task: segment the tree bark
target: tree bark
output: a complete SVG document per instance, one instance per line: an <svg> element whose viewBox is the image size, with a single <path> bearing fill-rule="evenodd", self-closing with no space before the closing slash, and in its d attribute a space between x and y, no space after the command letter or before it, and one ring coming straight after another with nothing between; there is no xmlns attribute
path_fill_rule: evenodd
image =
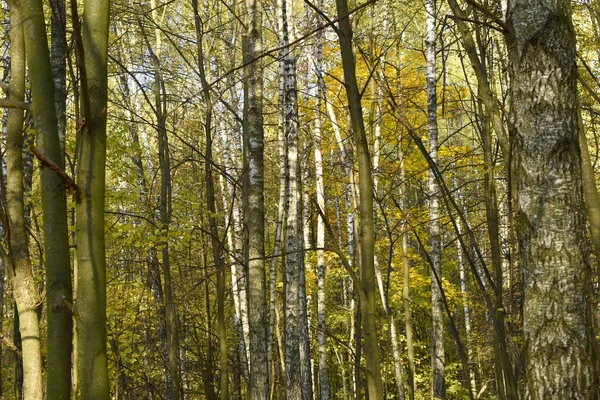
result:
<svg viewBox="0 0 600 400"><path fill-rule="evenodd" d="M322 249L325 247L325 226L321 215L317 215L317 237L316 241L317 251L317 309L318 331L318 346L319 390L320 400L329 400L329 382L327 365L326 306L326 289L325 285L326 271L324 252ZM325 86L323 79L322 65L323 49L323 35L321 30L317 34L315 52L315 71L317 79L317 98L316 113L314 126L315 170L317 204L321 210L325 211L325 196L323 170L323 160L321 148L322 122L321 114L322 110L323 90ZM323 9L323 0L319 0L317 7Z"/></svg>
<svg viewBox="0 0 600 400"><path fill-rule="evenodd" d="M286 378L286 399L301 400L303 389L301 373L300 330L300 268L303 268L302 259L302 217L301 210L300 169L298 155L298 112L296 80L296 65L294 56L287 46L289 39L287 13L287 0L280 0L279 5L281 12L280 30L282 47L286 46L282 52L280 64L280 78L283 82L283 101L279 101L283 108L284 118L284 128L287 147L287 164L286 179L287 183L285 237L286 248L285 265L285 340Z"/></svg>
<svg viewBox="0 0 600 400"><path fill-rule="evenodd" d="M250 332L250 378L249 395L252 400L269 399L266 315L266 279L264 254L264 138L262 108L263 74L262 61L255 58L262 53L262 15L259 9L260 4L255 0L246 0L247 24L247 31L244 41L243 57L245 66L244 71L244 183L245 211L244 216L247 239L245 254L248 261L247 291L248 301L248 316Z"/></svg>
<svg viewBox="0 0 600 400"><path fill-rule="evenodd" d="M506 38L509 58L511 112L510 127L513 140L516 184L518 191L517 229L524 276L524 293L523 320L524 330L525 398L563 398L596 399L598 394L598 381L590 301L590 268L585 241L585 222L578 129L578 104L575 36L571 18L571 2L567 0L534 2L516 0L509 3L507 23L508 33Z"/></svg>

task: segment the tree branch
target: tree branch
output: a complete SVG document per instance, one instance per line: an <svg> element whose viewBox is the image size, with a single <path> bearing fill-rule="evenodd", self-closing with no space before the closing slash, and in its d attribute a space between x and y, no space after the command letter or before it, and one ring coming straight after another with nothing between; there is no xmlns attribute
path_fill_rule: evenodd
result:
<svg viewBox="0 0 600 400"><path fill-rule="evenodd" d="M81 190L74 180L69 176L57 165L40 152L35 146L30 146L31 151L41 163L42 167L47 167L56 172L56 173L67 187L69 192L77 197L79 197Z"/></svg>
<svg viewBox="0 0 600 400"><path fill-rule="evenodd" d="M25 110L30 110L31 108L31 103L14 100L8 99L0 99L0 108L9 108Z"/></svg>

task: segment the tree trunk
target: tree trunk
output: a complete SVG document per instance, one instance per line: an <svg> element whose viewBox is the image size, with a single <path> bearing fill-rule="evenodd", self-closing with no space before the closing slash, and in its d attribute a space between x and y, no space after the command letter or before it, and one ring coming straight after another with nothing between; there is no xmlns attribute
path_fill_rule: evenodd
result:
<svg viewBox="0 0 600 400"><path fill-rule="evenodd" d="M590 155L584 126L579 110L578 114L579 124L579 141L582 163L582 181L586 208L589 225L589 228L596 257L596 275L597 283L600 276L600 199L596 185L595 174Z"/></svg>
<svg viewBox="0 0 600 400"><path fill-rule="evenodd" d="M283 106L285 135L287 146L287 167L286 178L287 182L285 238L286 247L285 268L285 354L286 365L286 399L301 400L303 391L301 375L300 338L300 268L303 268L302 261L302 225L299 166L298 151L298 120L296 84L296 69L295 58L287 46L282 52L280 64L280 78L283 82L283 101L279 103ZM280 0L279 5L281 12L281 38L282 47L288 44L287 0Z"/></svg>
<svg viewBox="0 0 600 400"><path fill-rule="evenodd" d="M434 274L432 274L431 290L432 314L432 399L446 399L445 369L444 334L441 279L442 275L441 261L440 210L439 204L440 196L440 188L432 172L430 171L428 185L430 234L430 252ZM435 24L437 12L435 0L426 0L425 4L427 16L426 15L427 27L426 48L427 70L426 77L428 112L429 154L434 163L438 164L438 137L436 81L436 31ZM435 278L436 274L440 277L440 282Z"/></svg>
<svg viewBox="0 0 600 400"><path fill-rule="evenodd" d="M318 363L319 373L319 390L320 400L329 400L329 384L327 364L326 307L326 289L325 285L326 271L324 252L322 249L325 247L325 225L320 213L317 217L317 237L316 241L317 253L317 309L318 331L318 353L319 359ZM323 160L321 148L321 141L322 121L321 112L324 86L322 69L323 37L322 30L317 33L315 53L315 71L317 78L317 100L314 130L315 164L316 193L318 207L325 212L325 197L323 171ZM323 0L319 0L317 7L323 9Z"/></svg>
<svg viewBox="0 0 600 400"><path fill-rule="evenodd" d="M180 349L176 307L174 302L172 284L168 234L172 215L171 192L171 172L169 144L166 126L167 106L165 87L160 62L162 42L161 38L160 21L158 17L156 0L151 0L152 20L155 25L155 46L153 50L145 36L146 43L153 60L154 74L154 103L153 108L157 122L158 149L160 174L159 216L161 228L161 234L163 238L161 255L164 284L164 300L169 377L167 385L169 399L178 400L183 397L183 388L181 378L181 366L179 354Z"/></svg>
<svg viewBox="0 0 600 400"><path fill-rule="evenodd" d="M524 304L523 309L526 398L566 398L595 399L599 393L590 304L590 280L591 270L587 254L578 129L578 104L575 36L571 18L571 2L566 0L533 2L516 0L509 3L507 44L510 64L511 88L511 136L514 140L515 174L518 193L517 230L524 276Z"/></svg>
<svg viewBox="0 0 600 400"><path fill-rule="evenodd" d="M23 110L9 109L8 113L6 155L6 165L7 173L6 192L9 246L12 268L8 268L13 287L13 292L19 316L19 329L22 340L23 382L23 396L27 399L43 399L41 347L37 310L38 296L29 255L27 235L24 215L23 192ZM22 14L23 9L13 2L10 6L10 22L11 30L10 39L11 75L9 89L11 100L24 101L25 77L25 47L22 24L27 14Z"/></svg>
<svg viewBox="0 0 600 400"><path fill-rule="evenodd" d="M49 384L49 391L57 383L57 395L69 397L71 338L71 281L67 231L66 198L64 183L57 173L45 167L41 172L43 227L44 233L48 314L48 367L55 365L56 381ZM11 23L15 23L14 32L17 36L21 25L25 31L25 45L29 59L37 61L30 63L29 70L33 101L32 110L37 133L37 141L40 152L64 171L64 164L57 127L52 70L41 1L35 0L20 1L20 7L12 7L14 11L20 10L22 17L22 24L18 15L11 19ZM21 248L12 251L20 251L19 260L15 259L15 274L22 283L14 282L15 299L19 310L21 337L26 338L23 343L24 381L23 394L26 399L42 398L41 367L37 304L37 294L30 265L26 265L27 261L27 240L24 220L20 228L22 233L11 233L11 241L19 241ZM24 214L22 198L14 200L21 203L19 212L22 219ZM14 184L20 186L22 194L22 172ZM22 137L18 145L18 152L22 152ZM22 135L22 121L17 126ZM18 81L18 77L13 75L12 80ZM13 41L13 46L18 46L17 42Z"/></svg>
<svg viewBox="0 0 600 400"><path fill-rule="evenodd" d="M61 148L64 154L65 149L66 129L66 104L67 98L66 75L66 59L68 55L68 46L66 38L66 9L64 0L50 0L52 12L51 19L51 60L55 89L55 106L58 124L58 131ZM52 377L48 377L49 382Z"/></svg>
<svg viewBox="0 0 600 400"><path fill-rule="evenodd" d="M106 137L106 114L108 90L107 77L107 63L109 16L109 0L95 1L86 1L84 7L83 32L83 53L77 56L84 57L83 68L80 69L85 120L85 126L80 137L80 149L77 180L80 190L76 208L77 218L77 306L75 315L77 327L77 358L78 398L107 398L109 394L107 355L106 310L106 275L104 229ZM73 19L79 18L74 14ZM76 24L74 29L79 30Z"/></svg>
<svg viewBox="0 0 600 400"><path fill-rule="evenodd" d="M264 238L264 140L262 108L263 73L262 60L254 60L262 51L262 15L257 0L246 0L247 22L247 33L244 39L243 49L244 69L244 170L245 230L247 234L247 245L245 253L248 261L247 291L248 301L248 314L250 333L250 382L249 393L252 400L269 399L266 315L266 288Z"/></svg>
<svg viewBox="0 0 600 400"><path fill-rule="evenodd" d="M271 375L272 379L271 386L274 391L276 368L276 364L273 359L274 354L273 347L274 338L277 324L276 312L277 302L277 292L276 288L277 280L277 276L276 269L281 250L282 244L283 220L285 216L286 189L287 185L286 175L287 167L287 149L285 137L284 120L283 111L280 105L280 119L278 128L279 170L279 185L278 208L273 254L270 265L269 294L269 325L267 342L268 356L268 363L272 371ZM279 80L280 89L279 94L281 103L283 100L283 81ZM284 367L281 372L286 372Z"/></svg>
<svg viewBox="0 0 600 400"><path fill-rule="evenodd" d="M361 107L361 98L356 79L356 66L353 51L353 34L348 13L348 5L346 0L336 0L337 13L340 20L337 32L339 37L346 90L359 171L359 193L360 199L359 206L360 256L361 262L360 271L361 281L358 287L361 313L361 321L366 360L366 373L369 398L374 400L383 399L383 384L381 376L376 321L375 298L376 286L374 268L374 248L375 244L373 218L373 188L370 156Z"/></svg>
<svg viewBox="0 0 600 400"><path fill-rule="evenodd" d="M220 239L216 217L216 208L214 182L212 170L212 146L213 140L212 129L213 106L209 84L206 76L205 59L203 45L203 34L202 22L199 15L197 0L192 0L195 24L198 57L198 70L201 82L206 110L204 125L206 142L205 159L205 167L206 197L209 219L213 257L217 270L217 320L220 344L220 398L224 400L229 398L229 367L227 349L227 332L225 324L224 293L225 287L225 268L223 254L223 245Z"/></svg>
<svg viewBox="0 0 600 400"><path fill-rule="evenodd" d="M461 297L463 308L464 319L466 338L467 353L469 368L469 372L471 391L474 398L477 396L477 387L475 377L475 372L473 369L473 355L471 333L471 312L468 299L466 274L463 257L463 250L459 241L457 241L457 256L459 267L459 272L461 292ZM460 188L456 188L457 199L461 205L462 203L462 195ZM458 224L458 235L462 234L460 222Z"/></svg>

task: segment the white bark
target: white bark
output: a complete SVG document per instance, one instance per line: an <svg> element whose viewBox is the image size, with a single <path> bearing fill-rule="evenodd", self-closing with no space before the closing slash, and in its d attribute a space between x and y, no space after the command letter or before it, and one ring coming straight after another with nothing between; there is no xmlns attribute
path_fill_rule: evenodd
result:
<svg viewBox="0 0 600 400"><path fill-rule="evenodd" d="M446 395L443 314L442 303L442 290L435 275L437 274L441 281L442 274L441 265L440 210L439 206L440 189L434 176L431 171L429 175L428 189L430 218L430 254L433 265L432 282L432 323L433 327L432 338L432 399L445 399ZM428 109L429 153L434 163L438 164L438 135L437 112L436 77L436 29L435 25L436 15L436 7L435 0L425 0L427 33L426 40L426 50L427 70L426 75L427 87Z"/></svg>

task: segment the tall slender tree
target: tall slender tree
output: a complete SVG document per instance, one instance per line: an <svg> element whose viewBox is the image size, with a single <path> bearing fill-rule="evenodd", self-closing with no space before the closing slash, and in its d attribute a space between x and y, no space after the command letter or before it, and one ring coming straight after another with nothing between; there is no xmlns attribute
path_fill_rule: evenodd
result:
<svg viewBox="0 0 600 400"><path fill-rule="evenodd" d="M41 349L39 323L37 313L38 295L35 283L30 259L24 213L23 164L23 127L24 117L23 110L10 109L8 114L6 152L7 179L6 184L6 217L9 225L4 227L9 238L9 255L8 274L11 279L15 301L19 319L19 329L22 342L23 377L23 397L29 399L43 399ZM23 102L25 87L25 45L23 26L23 21L30 16L32 12L13 0L10 4L10 20L11 32L10 36L11 76L9 87L9 95L14 100ZM34 112L40 113L39 104L34 103ZM46 44L46 55L48 49Z"/></svg>
<svg viewBox="0 0 600 400"><path fill-rule="evenodd" d="M348 4L346 0L336 0L337 14L340 21L337 30L340 46L346 91L359 173L358 179L359 197L360 276L361 281L358 289L359 295L362 332L364 343L366 362L366 374L369 399L383 399L383 384L381 375L376 323L376 287L374 267L374 249L375 245L373 211L373 182L371 164L371 159L362 112L361 97L356 78L356 65L353 49L353 33L349 15Z"/></svg>
<svg viewBox="0 0 600 400"><path fill-rule="evenodd" d="M196 33L198 71L201 82L206 109L205 114L204 127L206 144L205 159L205 175L207 202L213 259L217 269L217 311L218 329L220 341L220 399L225 400L229 398L229 367L227 347L227 333L225 323L225 311L224 307L225 295L225 268L223 254L223 246L219 236L217 219L213 168L213 128L212 124L213 114L213 105L211 93L207 78L203 42L203 32L202 21L199 14L197 0L192 0Z"/></svg>
<svg viewBox="0 0 600 400"><path fill-rule="evenodd" d="M77 271L76 290L77 306L75 314L77 329L77 398L87 399L94 398L109 398L106 319L106 272L104 222L105 198L106 127L107 113L108 83L107 68L110 0L88 1L84 3L83 23L81 32L74 2L71 7L78 51L81 79L81 86L85 121L79 137L80 143L77 180L79 190L76 209L77 217Z"/></svg>
<svg viewBox="0 0 600 400"><path fill-rule="evenodd" d="M266 277L264 255L264 140L262 107L263 97L263 70L262 61L257 58L262 52L262 14L258 0L246 0L247 19L246 24L247 31L243 42L244 76L244 186L245 230L247 237L245 252L248 272L247 279L248 315L250 334L250 374L249 395L252 400L269 399L267 351L266 306Z"/></svg>
<svg viewBox="0 0 600 400"><path fill-rule="evenodd" d="M61 247L60 257L60 263L57 268L52 268L52 274L47 276L53 280L52 286L48 285L47 294L53 298L54 306L47 309L48 333L47 374L46 387L48 397L59 399L69 399L71 391L71 360L73 329L73 317L66 304L72 303L72 297L71 270L68 249ZM55 105L58 127L58 135L63 158L64 158L66 131L66 102L67 98L66 75L66 59L68 52L68 48L66 40L66 6L64 0L52 0L51 37L51 60L55 89Z"/></svg>
<svg viewBox="0 0 600 400"><path fill-rule="evenodd" d="M317 215L317 272L318 276L317 291L318 348L319 392L320 400L329 400L329 381L327 363L326 287L325 288L326 271L325 256L323 248L325 247L325 225L322 215ZM314 68L317 81L316 112L314 127L315 174L317 203L321 210L325 210L325 198L322 147L322 130L323 120L322 116L323 92L325 85L323 81L323 33L320 29L316 37L316 43L314 51ZM316 7L323 8L323 0L319 0Z"/></svg>
<svg viewBox="0 0 600 400"><path fill-rule="evenodd" d="M430 172L428 184L430 255L434 271L431 282L432 331L432 399L446 399L444 338L443 313L441 280L436 279L436 275L441 278L442 274L441 263L440 209L439 205L440 197L440 188L432 172ZM438 164L438 136L437 103L436 48L436 19L437 13L435 0L425 0L427 34L425 39L427 68L426 77L427 99L427 110L429 141L429 154L434 163Z"/></svg>

